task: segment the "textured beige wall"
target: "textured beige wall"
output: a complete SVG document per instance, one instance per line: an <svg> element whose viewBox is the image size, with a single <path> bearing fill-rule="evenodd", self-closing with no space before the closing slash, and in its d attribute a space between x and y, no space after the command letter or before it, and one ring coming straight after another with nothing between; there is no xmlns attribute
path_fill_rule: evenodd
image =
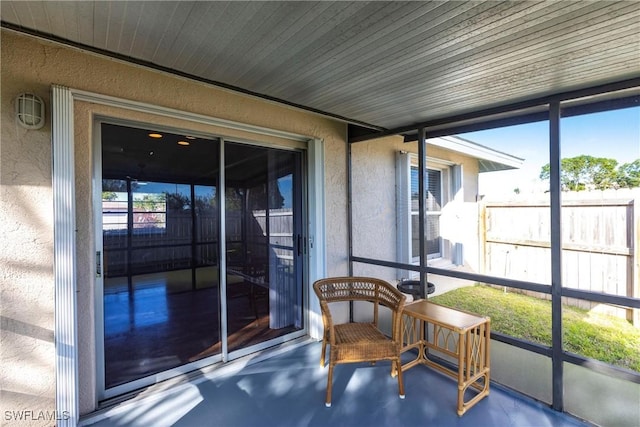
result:
<svg viewBox="0 0 640 427"><path fill-rule="evenodd" d="M325 141L325 194L327 209L327 268L329 276L347 273L346 216L346 126L336 121L292 108L158 72L3 30L1 42L1 118L2 122L0 153L0 266L2 323L0 379L3 423L12 424L5 419L5 410L53 411L55 407L54 352L53 335L54 321L53 242L51 171L51 129L49 125L40 130L27 131L14 125L13 101L20 92L32 92L44 98L50 119L50 86L55 83L74 88L239 122L321 138ZM92 157L91 132L92 115L98 113L108 116L223 135L239 136L235 131L89 104L76 103L75 116L77 225L78 229L78 296L81 414L95 409L95 367L93 253L94 238L91 198ZM242 134L246 138L274 142L271 138Z"/></svg>
<svg viewBox="0 0 640 427"><path fill-rule="evenodd" d="M23 425L18 419L25 417L34 418L27 411L53 411L55 390L54 373L53 242L50 129L48 125L40 131L29 131L17 126L12 115L15 92L11 88L20 80L18 75L7 72L3 54L2 63L2 74L0 158L0 410L2 425ZM37 86L26 85L22 90L38 90ZM42 96L46 96L46 92L36 91Z"/></svg>
<svg viewBox="0 0 640 427"><path fill-rule="evenodd" d="M399 135L353 144L352 149L353 201L353 252L355 256L391 261L397 261L396 248L397 231L396 226L396 153L402 151L418 153L417 143L405 143ZM447 204L441 213L441 236L453 243L458 242L464 245L465 265L477 270L478 260L478 218L476 198L478 189L478 164L477 159L437 147L427 145L427 158L450 162L463 166L463 198ZM395 269L358 265L356 274L371 275L392 281L397 279Z"/></svg>
<svg viewBox="0 0 640 427"><path fill-rule="evenodd" d="M390 261L396 261L396 178L395 153L401 150L407 151L402 137L394 136L351 145L352 161L353 251L354 255L364 257ZM378 268L361 266L361 274L375 273L380 274ZM387 280L392 278L385 276L380 277Z"/></svg>

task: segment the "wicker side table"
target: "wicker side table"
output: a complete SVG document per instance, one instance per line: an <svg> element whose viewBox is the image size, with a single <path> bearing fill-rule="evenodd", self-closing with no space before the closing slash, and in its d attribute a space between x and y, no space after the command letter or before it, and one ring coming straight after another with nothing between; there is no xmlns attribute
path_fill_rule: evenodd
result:
<svg viewBox="0 0 640 427"><path fill-rule="evenodd" d="M403 314L403 353L416 348L418 357L402 366L403 372L421 363L457 379L458 384L457 405L457 414L461 416L484 397L489 394L490 380L490 318L449 308L423 300L420 300L405 306ZM457 363L457 372L429 359L429 349ZM465 394L470 387L477 393L469 401L464 400Z"/></svg>

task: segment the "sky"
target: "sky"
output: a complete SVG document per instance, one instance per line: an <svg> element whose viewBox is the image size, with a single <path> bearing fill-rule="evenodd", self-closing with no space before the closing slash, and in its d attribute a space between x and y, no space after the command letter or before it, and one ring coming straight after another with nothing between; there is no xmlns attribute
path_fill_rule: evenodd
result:
<svg viewBox="0 0 640 427"><path fill-rule="evenodd" d="M518 188L523 193L539 192L549 187L538 179L542 166L549 163L548 141L549 137L548 121L463 134L458 135L479 144L525 159L523 166L520 170L484 173L480 175L480 195L495 195L514 194L514 189ZM632 162L640 157L640 107L622 109L561 119L561 158L569 158L584 154L596 157L612 158L618 161L618 165Z"/></svg>

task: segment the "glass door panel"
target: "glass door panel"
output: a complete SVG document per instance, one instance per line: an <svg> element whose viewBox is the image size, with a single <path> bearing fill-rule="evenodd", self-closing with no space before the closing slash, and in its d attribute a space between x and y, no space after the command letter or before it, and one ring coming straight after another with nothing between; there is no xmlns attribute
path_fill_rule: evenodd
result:
<svg viewBox="0 0 640 427"><path fill-rule="evenodd" d="M225 182L221 183L219 168L220 140L191 137L112 124L102 123L102 220L104 336L104 395L110 397L134 387L155 382L155 375L165 371L186 372L179 367L209 357L255 346L277 338L285 341L285 336L303 328L302 267L302 156L300 152L233 143L225 144ZM220 261L226 262L226 294L221 292ZM220 235L223 217L227 253L222 258ZM220 210L222 193L225 198L225 211ZM221 319L222 308L226 308L227 318ZM223 325L228 333L222 337Z"/></svg>
<svg viewBox="0 0 640 427"><path fill-rule="evenodd" d="M299 188L301 162L300 153L231 143L225 145L227 283L228 341L229 352L285 335L302 328L301 282L298 278L301 273L300 255L296 251L296 240L301 234L300 230L301 200Z"/></svg>
<svg viewBox="0 0 640 427"><path fill-rule="evenodd" d="M217 201L219 140L190 137L102 123L102 207L104 276L103 283L104 327L104 388L107 389L191 362L220 352L220 309L218 270L219 218Z"/></svg>
<svg viewBox="0 0 640 427"><path fill-rule="evenodd" d="M194 286L199 289L211 287L217 287L219 283L219 271L218 267L219 257L219 205L217 199L217 187L213 186L198 185L200 186L194 186L194 227L195 241L193 258L195 265L195 269Z"/></svg>

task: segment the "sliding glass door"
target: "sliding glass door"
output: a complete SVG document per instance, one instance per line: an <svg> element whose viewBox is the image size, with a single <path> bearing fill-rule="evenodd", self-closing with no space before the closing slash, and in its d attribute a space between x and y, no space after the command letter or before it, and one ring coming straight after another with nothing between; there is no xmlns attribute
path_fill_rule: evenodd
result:
<svg viewBox="0 0 640 427"><path fill-rule="evenodd" d="M99 272L102 293L102 366L103 390L118 390L105 397L187 370L189 365L212 356L221 360L236 350L251 351L269 341L286 339L287 334L302 329L302 223L302 156L300 152L229 142L216 138L194 137L188 134L101 123L101 213L99 217L102 239L97 255L102 267ZM224 150L224 173L220 172L220 152ZM222 270L228 272L224 278L219 277Z"/></svg>

